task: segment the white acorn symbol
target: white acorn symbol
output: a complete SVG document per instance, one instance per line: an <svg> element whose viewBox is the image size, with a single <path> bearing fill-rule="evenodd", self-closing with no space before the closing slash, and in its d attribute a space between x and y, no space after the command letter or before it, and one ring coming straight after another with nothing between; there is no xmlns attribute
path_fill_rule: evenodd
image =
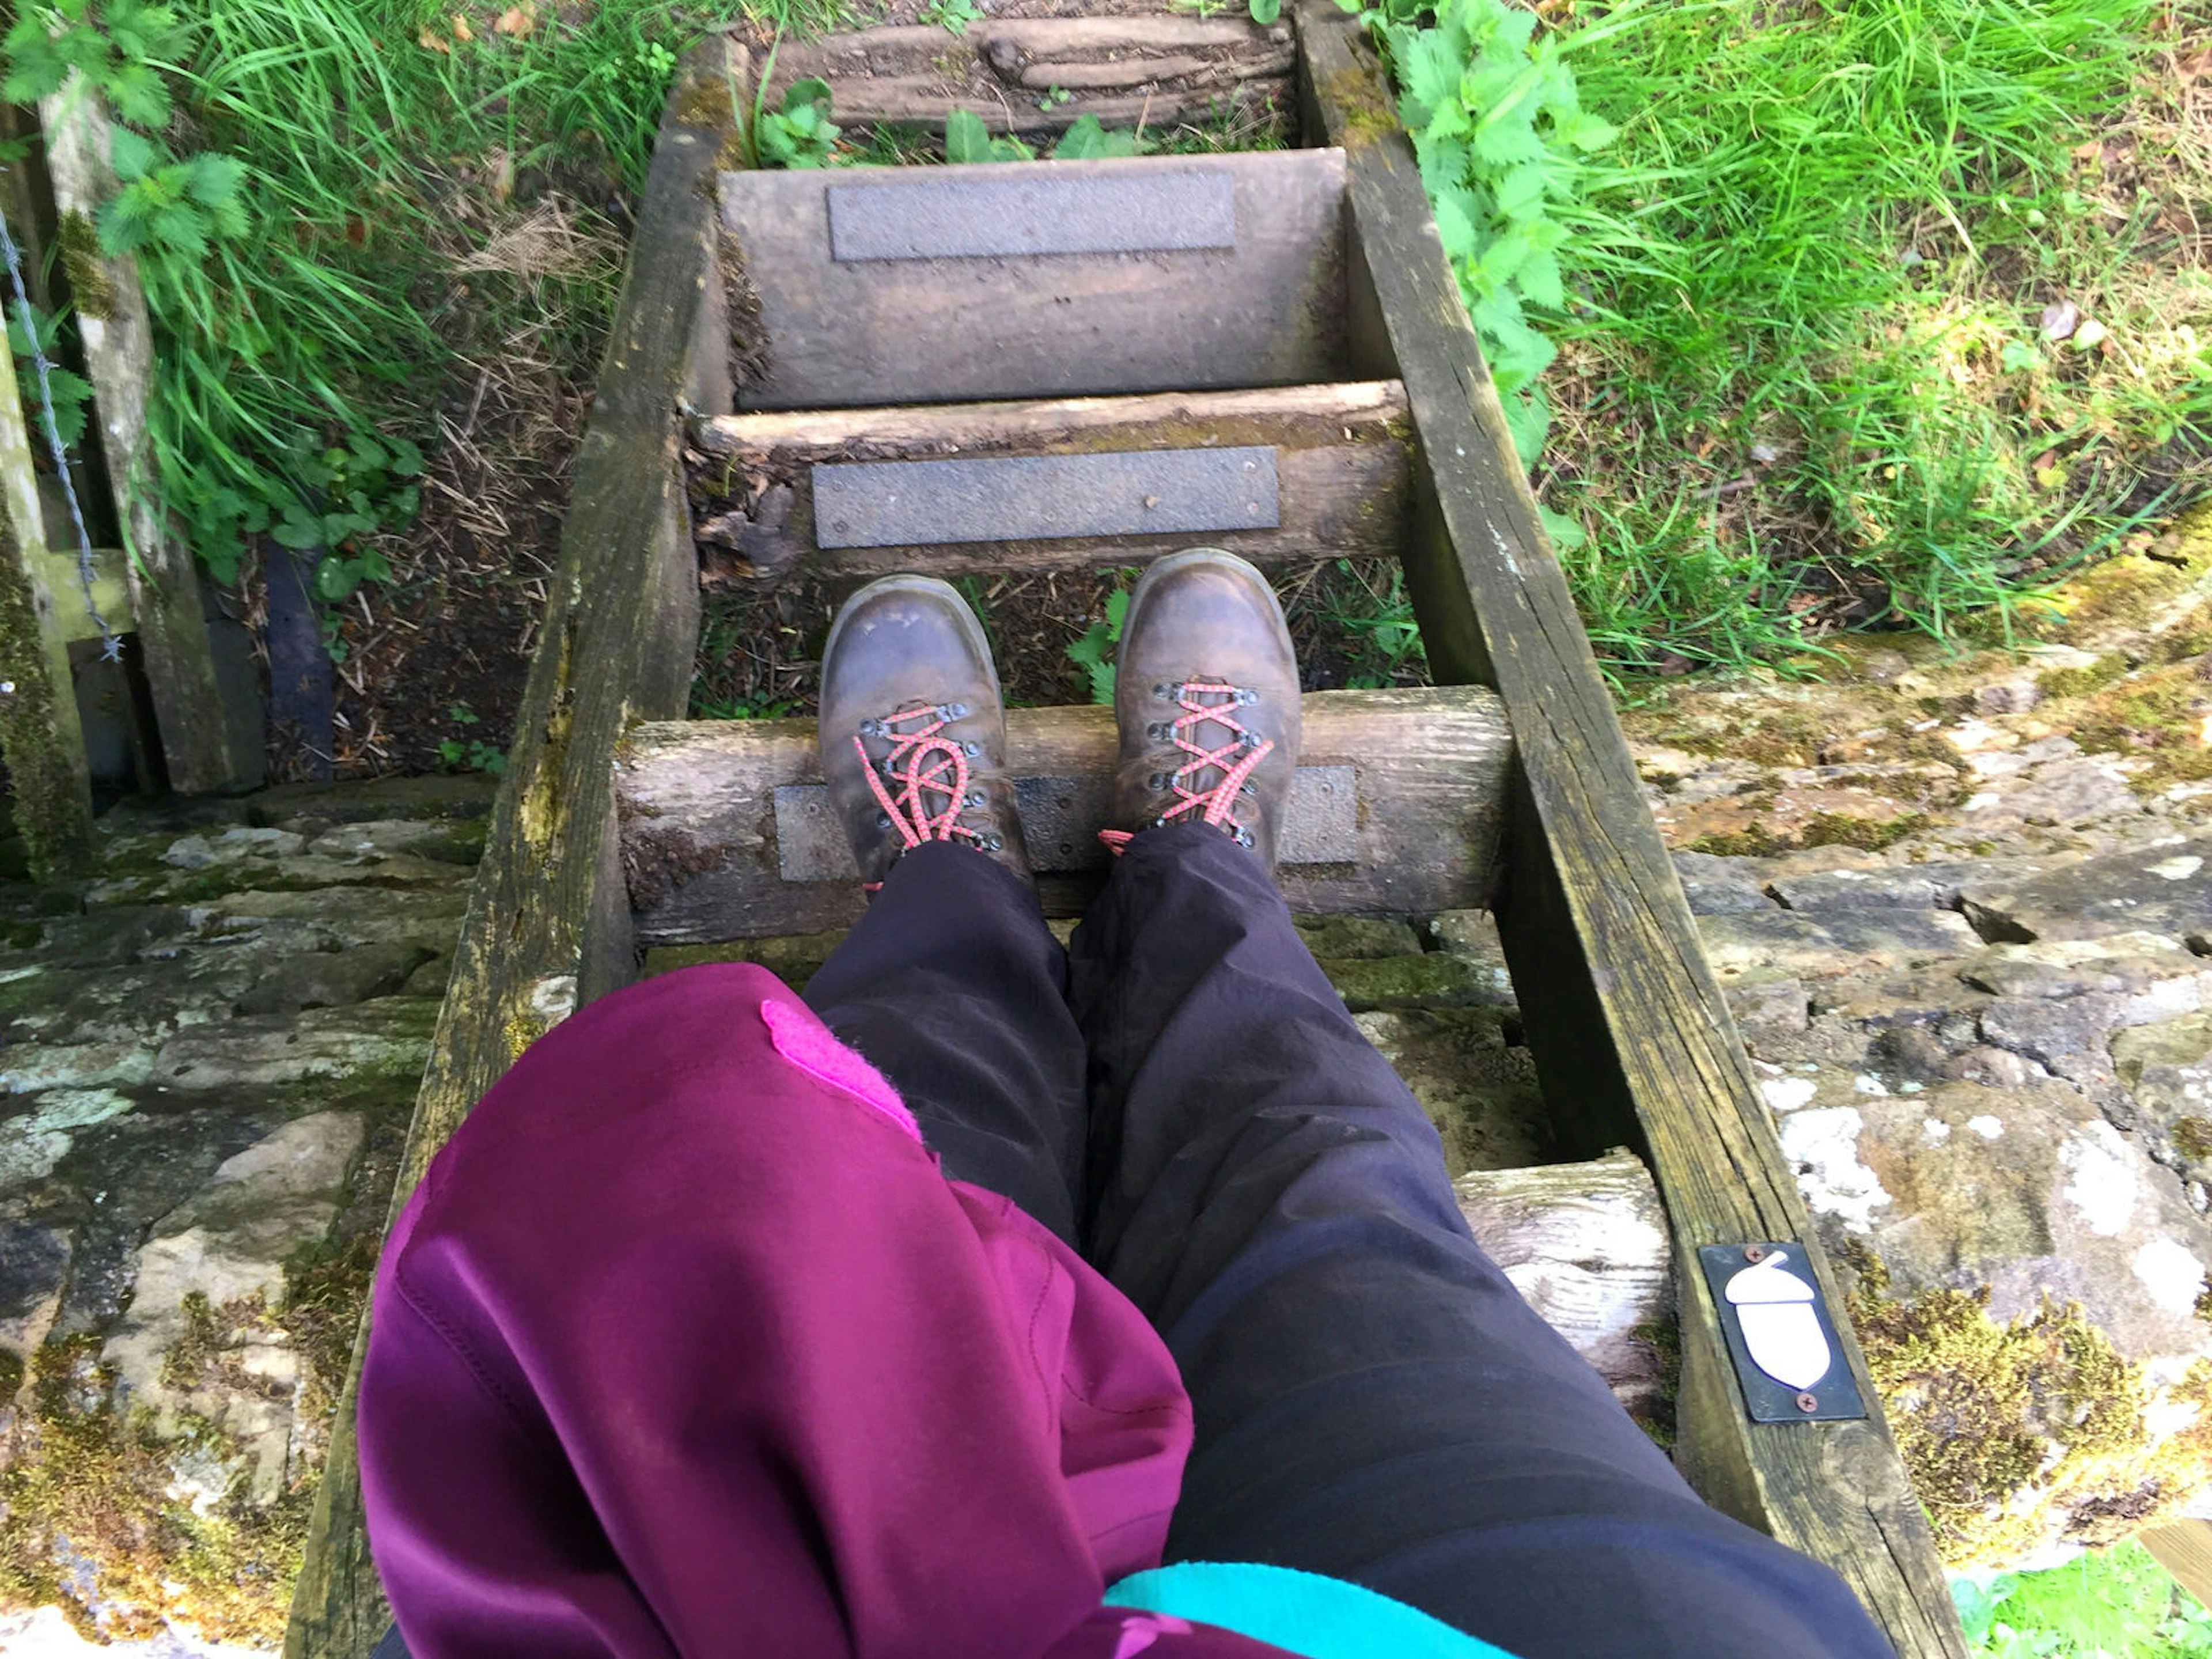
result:
<svg viewBox="0 0 2212 1659"><path fill-rule="evenodd" d="M1816 1292L1812 1285L1785 1268L1786 1253L1778 1249L1757 1263L1737 1273L1725 1285L1726 1300L1736 1306L1745 1343L1752 1358L1769 1376L1793 1389L1809 1390L1826 1376L1832 1362L1832 1352L1815 1311Z"/></svg>

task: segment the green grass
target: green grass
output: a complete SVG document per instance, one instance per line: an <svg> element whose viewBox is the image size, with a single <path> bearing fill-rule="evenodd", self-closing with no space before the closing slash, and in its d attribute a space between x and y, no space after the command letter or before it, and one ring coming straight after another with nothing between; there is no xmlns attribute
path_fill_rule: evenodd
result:
<svg viewBox="0 0 2212 1659"><path fill-rule="evenodd" d="M2046 1571L1954 1581L1954 1594L1976 1659L2203 1659L2212 1655L2212 1614L2185 1593L2141 1544L2130 1540Z"/></svg>
<svg viewBox="0 0 2212 1659"><path fill-rule="evenodd" d="M1570 46L1583 106L1619 127L1619 139L1584 170L1566 249L1571 311L1547 325L1566 348L1547 382L1559 416L1539 478L1548 501L1589 532L1568 561L1600 653L1626 670L1790 657L1811 628L1872 623L1942 632L2102 547L2144 509L2165 510L2203 486L2212 392L2212 276L2172 254L2160 214L2194 186L2156 131L2130 133L2150 184L2123 187L2075 149L2119 117L2166 8L2152 0L1867 0L1819 9L1723 0L1613 12L1588 47ZM2110 328L2106 344L2087 353L2043 338L2039 311L2062 296Z"/></svg>
<svg viewBox="0 0 2212 1659"><path fill-rule="evenodd" d="M611 300L617 263L606 258L483 270L457 281L456 264L547 200L612 243L599 215L641 184L673 64L704 27L744 13L740 0L672 9L657 0L599 0L589 7L523 6L524 27L499 28L502 6L428 4L421 0L228 0L195 13L185 47L160 68L177 93L177 115L161 136L178 154L215 153L244 164L246 228L195 258L157 247L141 256L157 338L152 432L167 493L190 522L197 550L219 574L234 569L259 500L322 492L313 459L329 445L372 431L432 447L438 436L433 394L459 349L500 340L504 328L531 328L535 344L589 361ZM387 529L408 512L396 483L371 503Z"/></svg>

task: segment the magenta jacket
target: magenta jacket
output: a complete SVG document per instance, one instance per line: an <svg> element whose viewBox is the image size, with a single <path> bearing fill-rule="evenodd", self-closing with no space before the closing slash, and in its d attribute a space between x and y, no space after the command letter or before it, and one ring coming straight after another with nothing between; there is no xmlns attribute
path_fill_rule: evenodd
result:
<svg viewBox="0 0 2212 1659"><path fill-rule="evenodd" d="M416 1659L574 1659L805 1656L809 1659L1257 1659L1285 1651L1211 1626L1101 1604L1109 1583L1158 1563L1192 1433L1189 1405L1168 1351L1139 1312L1060 1241L999 1195L944 1176L894 1090L764 970L721 966L652 980L597 1005L532 1047L436 1158L398 1220L380 1271L359 1406L360 1457L374 1559Z"/></svg>

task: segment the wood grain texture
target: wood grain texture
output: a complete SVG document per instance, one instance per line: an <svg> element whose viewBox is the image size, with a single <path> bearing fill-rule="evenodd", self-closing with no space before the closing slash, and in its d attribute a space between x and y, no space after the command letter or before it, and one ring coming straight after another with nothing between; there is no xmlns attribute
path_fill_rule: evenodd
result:
<svg viewBox="0 0 2212 1659"><path fill-rule="evenodd" d="M1927 1525L1882 1422L1753 1425L1742 1408L1709 1294L1694 1268L1698 1245L1771 1237L1810 1240L1810 1226L1644 797L1606 687L1540 523L1379 64L1348 20L1328 5L1297 0L1309 126L1346 147L1354 246L1352 330L1362 373L1395 372L1406 384L1422 456L1407 570L1434 672L1497 686L1517 738L1509 869L1494 906L1540 1075L1565 1133L1588 1152L1632 1135L1661 1186L1674 1237L1685 1349L1680 1457L1707 1498L1838 1570L1905 1655L1960 1659L1965 1649ZM1807 1249L1832 1307L1842 1304L1823 1252ZM1846 1331L1847 1358L1869 1401L1863 1356Z"/></svg>
<svg viewBox="0 0 2212 1659"><path fill-rule="evenodd" d="M1601 1159L1468 1173L1455 1181L1455 1194L1477 1241L1533 1309L1597 1370L1626 1407L1645 1416L1665 1414L1672 1382L1658 1351L1639 1333L1674 1318L1673 1262L1663 1206L1650 1173L1632 1153L1617 1148Z"/></svg>
<svg viewBox="0 0 2212 1659"><path fill-rule="evenodd" d="M692 431L691 501L704 580L738 581L781 574L803 562L812 574L868 576L914 568L934 574L1130 563L1191 544L1188 534L817 550L809 470L816 461L910 460L1262 445L1276 449L1281 523L1274 529L1211 532L1203 539L1257 561L1331 555L1395 556L1403 539L1410 496L1409 429L1401 388L1394 380L1230 392L736 416L696 422Z"/></svg>
<svg viewBox="0 0 2212 1659"><path fill-rule="evenodd" d="M785 881L774 798L778 787L820 781L815 728L811 720L678 722L636 727L624 744L617 784L625 861L641 947L811 933L852 923L865 907L856 881ZM1280 866L1278 878L1294 910L1416 915L1484 904L1492 884L1500 799L1511 742L1492 694L1470 688L1309 694L1305 698L1301 767L1351 766L1356 770L1358 863ZM1101 706L1008 711L1009 762L1017 777L1078 778L1110 774L1116 751L1112 710ZM1078 915L1102 881L1097 872L1043 876L1040 886L1049 915ZM1092 835L1103 823L1073 825L1070 836Z"/></svg>
<svg viewBox="0 0 2212 1659"><path fill-rule="evenodd" d="M528 1044L579 1004L627 980L635 969L618 873L611 766L618 736L633 719L671 717L684 707L697 633L697 586L680 482L681 407L715 392L724 335L708 191L730 143L731 77L749 100L750 64L742 49L716 37L702 45L680 67L664 118L591 421L576 459L572 502L506 775L495 807L392 1200L395 1215L440 1146ZM367 1548L353 1440L353 1383L348 1385L316 1507L283 1650L289 1659L366 1659L389 1621Z"/></svg>
<svg viewBox="0 0 2212 1659"><path fill-rule="evenodd" d="M118 514L133 558L126 564L135 621L171 787L182 793L204 793L259 781L252 763L233 756L203 607L197 565L167 510L147 429L147 390L155 371L150 321L134 259L98 256L91 240L98 210L118 188L109 160L109 123L97 93L74 73L62 91L41 101L49 168L66 255L97 264L95 277L72 267L77 324L94 396L94 416Z"/></svg>
<svg viewBox="0 0 2212 1659"><path fill-rule="evenodd" d="M1044 139L1090 113L1110 128L1145 125L1156 132L1231 105L1261 108L1289 103L1295 49L1287 25L1257 27L1243 19L1157 16L979 21L957 39L935 26L892 27L861 31L781 49L773 68L769 95L776 100L793 81L817 76L831 82L835 118L843 124L892 122L940 129L955 107L975 112L994 131ZM1041 95L1056 87L1073 95L1041 108Z"/></svg>
<svg viewBox="0 0 2212 1659"><path fill-rule="evenodd" d="M68 642L89 627L82 595L74 586L75 562L54 557L47 549L40 491L12 354L0 326L0 759L7 767L13 823L42 880L73 873L88 865L93 837L93 804L87 754L75 691Z"/></svg>
<svg viewBox="0 0 2212 1659"><path fill-rule="evenodd" d="M1232 179L1236 247L1149 252L836 262L830 258L829 192L934 185L933 170L861 168L724 174L720 192L730 265L750 289L744 356L756 367L738 388L741 409L775 410L1286 385L1340 379L1343 354L1343 157L1331 149L1038 164L1017 162L960 168L963 179L1037 184L1066 178L1141 179L1165 166Z"/></svg>
<svg viewBox="0 0 2212 1659"><path fill-rule="evenodd" d="M2212 1607L2212 1520L2197 1519L2162 1525L2137 1535L2152 1554L2200 1603Z"/></svg>

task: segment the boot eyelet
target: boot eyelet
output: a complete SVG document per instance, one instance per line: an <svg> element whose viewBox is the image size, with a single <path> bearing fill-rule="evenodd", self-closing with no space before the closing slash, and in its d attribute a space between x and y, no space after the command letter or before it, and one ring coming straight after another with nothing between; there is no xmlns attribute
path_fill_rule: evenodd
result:
<svg viewBox="0 0 2212 1659"><path fill-rule="evenodd" d="M966 718L969 712L968 706L963 702L954 702L945 705L939 712L943 717L949 720L957 720Z"/></svg>
<svg viewBox="0 0 2212 1659"><path fill-rule="evenodd" d="M864 737L875 737L882 735L882 726L878 720L872 718L860 720L858 728L859 734Z"/></svg>
<svg viewBox="0 0 2212 1659"><path fill-rule="evenodd" d="M1166 724L1156 722L1146 726L1146 736L1152 740L1164 740L1170 735L1170 729Z"/></svg>
<svg viewBox="0 0 2212 1659"><path fill-rule="evenodd" d="M1170 787L1171 781L1170 775L1164 773L1154 773L1148 780L1148 788L1156 791L1164 790Z"/></svg>
<svg viewBox="0 0 2212 1659"><path fill-rule="evenodd" d="M1240 786L1239 793L1244 797L1255 798L1257 794L1256 786L1249 781Z"/></svg>
<svg viewBox="0 0 2212 1659"><path fill-rule="evenodd" d="M1253 690L1239 689L1235 695L1235 700L1238 704L1247 706L1256 705L1260 699L1258 692Z"/></svg>
<svg viewBox="0 0 2212 1659"><path fill-rule="evenodd" d="M1156 683L1152 689L1152 695L1156 698L1166 699L1171 696L1171 688L1167 683Z"/></svg>
<svg viewBox="0 0 2212 1659"><path fill-rule="evenodd" d="M1233 838L1238 845L1249 848L1255 846L1255 838L1250 830L1240 828L1235 831Z"/></svg>
<svg viewBox="0 0 2212 1659"><path fill-rule="evenodd" d="M1003 837L994 833L985 837L982 843L985 849L994 853L1003 850L1005 844Z"/></svg>
<svg viewBox="0 0 2212 1659"><path fill-rule="evenodd" d="M878 813L876 817L876 828L880 829L890 829L891 820L887 814Z"/></svg>
<svg viewBox="0 0 2212 1659"><path fill-rule="evenodd" d="M984 805L986 798L983 792L980 789L970 792L966 798L966 805L971 809L978 809Z"/></svg>
<svg viewBox="0 0 2212 1659"><path fill-rule="evenodd" d="M963 751L966 757L972 759L978 757L981 752L980 744L974 742L966 742L962 744Z"/></svg>

